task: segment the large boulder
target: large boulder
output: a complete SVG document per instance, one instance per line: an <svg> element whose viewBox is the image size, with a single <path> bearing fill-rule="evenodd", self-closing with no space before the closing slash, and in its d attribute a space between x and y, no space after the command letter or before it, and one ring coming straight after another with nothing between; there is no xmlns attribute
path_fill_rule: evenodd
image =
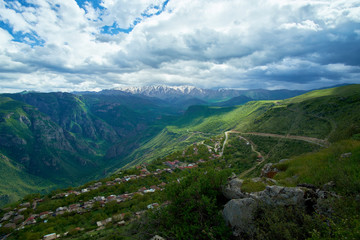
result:
<svg viewBox="0 0 360 240"><path fill-rule="evenodd" d="M234 178L230 180L227 185L224 186L222 190L224 196L229 200L234 199L244 198L248 196L248 194L244 193L241 191L241 187L243 183L243 180L238 178Z"/></svg>
<svg viewBox="0 0 360 240"><path fill-rule="evenodd" d="M251 236L254 230L253 221L254 213L258 205L257 201L252 198L245 198L243 199L234 199L228 202L225 206L223 211L223 215L225 220L227 224L231 226L233 230L233 235L238 236L244 233Z"/></svg>
<svg viewBox="0 0 360 240"><path fill-rule="evenodd" d="M232 184L229 183L230 186L228 192L238 197L237 199L233 199L228 202L224 207L223 216L227 224L232 227L234 236L240 236L244 234L251 237L253 235L255 228L253 223L254 217L257 207L265 205L270 206L298 206L305 207L305 191L300 188L296 187L292 188L290 187L272 186L267 186L265 190L247 195L241 199L239 198L240 194L235 189L235 182Z"/></svg>
<svg viewBox="0 0 360 240"><path fill-rule="evenodd" d="M304 196L304 192L301 188L295 187L291 187L271 186L267 186L265 190L263 191L251 194L252 197L260 201L265 204L269 205L284 206L304 206L305 202Z"/></svg>

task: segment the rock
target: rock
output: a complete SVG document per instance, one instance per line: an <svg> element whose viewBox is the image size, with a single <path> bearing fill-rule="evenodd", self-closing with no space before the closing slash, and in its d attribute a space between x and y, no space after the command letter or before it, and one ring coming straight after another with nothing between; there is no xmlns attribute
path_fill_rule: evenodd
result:
<svg viewBox="0 0 360 240"><path fill-rule="evenodd" d="M228 179L229 181L238 177L236 175L233 171L231 175L231 176L228 177Z"/></svg>
<svg viewBox="0 0 360 240"><path fill-rule="evenodd" d="M234 199L243 198L248 196L248 194L241 192L241 187L243 183L243 180L238 178L233 178L235 179L230 180L228 184L227 185L223 187L223 195L228 199Z"/></svg>
<svg viewBox="0 0 360 240"><path fill-rule="evenodd" d="M119 227L120 226L123 226L127 223L123 220L117 223Z"/></svg>
<svg viewBox="0 0 360 240"><path fill-rule="evenodd" d="M346 153L341 154L341 156L339 157L344 158L348 158L352 156L352 153L350 152Z"/></svg>
<svg viewBox="0 0 360 240"><path fill-rule="evenodd" d="M251 235L254 230L253 221L253 216L258 204L257 201L252 198L245 198L243 199L234 199L228 202L225 206L223 212L223 216L227 224L228 224L233 228L233 232L235 236L239 236L241 233L245 233Z"/></svg>
<svg viewBox="0 0 360 240"><path fill-rule="evenodd" d="M284 206L292 206L296 205L300 206L304 206L305 201L304 196L304 191L300 188L295 187L295 188L276 186L267 186L265 190L263 191L252 194L251 195L256 199L267 205Z"/></svg>
<svg viewBox="0 0 360 240"><path fill-rule="evenodd" d="M322 186L322 190L325 191L331 191L335 186L335 182L333 181L331 181L327 183Z"/></svg>
<svg viewBox="0 0 360 240"><path fill-rule="evenodd" d="M281 163L288 161L290 159L282 159L278 162Z"/></svg>
<svg viewBox="0 0 360 240"><path fill-rule="evenodd" d="M306 183L302 183L297 185L298 187L302 187L314 190L315 192L317 188L315 185Z"/></svg>
<svg viewBox="0 0 360 240"><path fill-rule="evenodd" d="M261 171L261 177L272 178L280 171L274 167L273 168L273 163L267 163L269 164L265 164Z"/></svg>
<svg viewBox="0 0 360 240"><path fill-rule="evenodd" d="M156 235L154 237L149 240L166 240L160 236Z"/></svg>

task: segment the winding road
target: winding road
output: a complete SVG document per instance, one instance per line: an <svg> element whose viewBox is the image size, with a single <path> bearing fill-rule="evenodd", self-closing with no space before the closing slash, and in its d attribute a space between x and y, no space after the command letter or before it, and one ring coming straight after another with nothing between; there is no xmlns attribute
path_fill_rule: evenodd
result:
<svg viewBox="0 0 360 240"><path fill-rule="evenodd" d="M253 167L243 172L239 175L240 178L245 176L252 171L259 165L263 163L265 159L261 154L260 152L256 150L254 144L244 137L240 135L240 134L244 134L260 136L279 138L287 139L291 139L303 141L315 144L323 147L327 147L331 144L326 140L303 136L287 135L278 135L280 134L263 133L253 132L243 133L235 130L225 131L225 139L223 144L222 149L219 155L222 156L224 152L226 145L228 141L229 134L239 134L240 138L241 138L251 144L251 147L252 151L256 153L258 157L260 157L261 161L257 162Z"/></svg>

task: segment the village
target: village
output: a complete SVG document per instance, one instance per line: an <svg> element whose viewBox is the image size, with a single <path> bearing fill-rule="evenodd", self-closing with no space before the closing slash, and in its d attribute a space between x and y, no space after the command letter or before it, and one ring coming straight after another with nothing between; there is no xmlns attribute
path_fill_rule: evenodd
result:
<svg viewBox="0 0 360 240"><path fill-rule="evenodd" d="M104 208L110 203L115 203L120 204L133 199L136 196L142 196L146 194L152 194L156 192L163 191L168 183L163 181L161 183L147 187L143 186L136 191L119 194L99 195L93 197L85 201L81 201L40 212L37 211L39 205L44 202L44 198L37 198L30 202L25 202L12 209L8 208L2 209L4 215L0 220L0 228L12 229L18 231L30 225L36 225L42 223L46 223L52 218L68 214L72 215L89 213L93 211L95 206L99 208ZM107 181L99 181L78 189L73 189L54 194L50 200L66 199L72 196L79 196L89 194L100 189L104 189L123 184L129 183L150 177L160 177L163 173L172 174L175 172L189 170L199 167L199 164L204 164L209 160L213 160L221 157L221 140L211 140L211 146L203 142L195 143L187 149L183 150L179 156L181 159L185 159L186 163L176 159L172 161L167 157L163 160L162 165L152 172L148 170L149 164L145 163L135 166L134 170L138 173L115 178ZM92 231L98 231L104 229L105 225L112 223L121 226L140 218L147 210L165 206L170 203L166 201L161 204L154 202L147 205L145 209L131 213L133 214L125 213L116 214L108 218L96 222L96 229ZM43 236L43 240L51 240L67 236L68 232L60 234L58 233L51 233ZM194 162L188 162L191 158L199 154L199 146L203 146L202 150L205 152L207 160L200 158ZM180 182L182 178L178 178L174 181ZM82 231L82 228L76 228L77 231ZM31 212L31 214L26 214L26 212ZM191 154L186 152L190 150Z"/></svg>
<svg viewBox="0 0 360 240"><path fill-rule="evenodd" d="M54 210L49 210L36 214L32 214L25 219L25 215L23 213L29 209L36 210L38 205L42 203L44 199L35 199L32 203L28 202L22 203L16 208L12 209L6 208L2 210L6 212L0 220L0 227L18 230L24 229L28 225L33 225L39 223L47 223L50 218L66 214L83 214L87 212L91 212L95 204L101 207L105 207L108 203L112 202L121 203L130 200L136 195L150 194L159 191L163 191L167 183L163 182L162 183L148 187L142 187L135 192L121 194L119 195L97 196L90 200L71 204L71 205L59 207ZM178 160L170 161L166 161L163 163L165 168L151 172L146 168L147 164L143 164L135 168L141 171L139 175L128 175L121 178L116 178L111 181L101 182L97 182L85 188L58 193L50 198L53 199L59 199L66 198L72 195L78 196L98 189L101 187L108 187L133 181L151 176L159 176L163 173L168 173L172 174L176 169L183 170L197 168L198 164L205 163L204 159L200 159L194 163L183 163ZM127 224L124 219L126 214L122 214L117 214L109 218L97 222L97 230L102 230L107 223L116 222L119 226ZM134 220L131 218L139 218L147 209L151 209L161 206L157 203L148 204L146 210L135 212L133 216L129 218L129 222ZM60 238L60 234L53 233L44 236L43 239L48 240ZM162 206L169 204L165 202ZM63 236L68 235L65 232Z"/></svg>

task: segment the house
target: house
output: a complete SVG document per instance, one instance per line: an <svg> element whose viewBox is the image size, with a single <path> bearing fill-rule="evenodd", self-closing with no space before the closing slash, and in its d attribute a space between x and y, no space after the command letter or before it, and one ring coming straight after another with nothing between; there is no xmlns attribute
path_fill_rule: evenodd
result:
<svg viewBox="0 0 360 240"><path fill-rule="evenodd" d="M22 208L18 210L18 214L19 213L23 212L27 210L27 208Z"/></svg>
<svg viewBox="0 0 360 240"><path fill-rule="evenodd" d="M52 234L48 234L44 236L43 235L43 240L50 240L57 239L57 237L56 233L50 233Z"/></svg>
<svg viewBox="0 0 360 240"><path fill-rule="evenodd" d="M179 160L176 160L172 162L170 161L166 161L164 164L169 167L171 168L175 168L180 162Z"/></svg>
<svg viewBox="0 0 360 240"><path fill-rule="evenodd" d="M97 222L97 226L100 227L104 226L109 223L112 222L112 218L110 218L100 221Z"/></svg>
<svg viewBox="0 0 360 240"><path fill-rule="evenodd" d="M115 215L112 217L114 221L119 221L124 220L125 216L125 213L123 213Z"/></svg>
<svg viewBox="0 0 360 240"><path fill-rule="evenodd" d="M15 229L16 228L16 224L14 223L8 223L2 227L5 228L11 228Z"/></svg>
<svg viewBox="0 0 360 240"><path fill-rule="evenodd" d="M26 225L35 224L36 222L35 217L32 216L30 217L29 218L25 220L24 224Z"/></svg>
<svg viewBox="0 0 360 240"><path fill-rule="evenodd" d="M30 206L30 202L26 202L24 203L23 203L19 205L20 207L29 208Z"/></svg>
<svg viewBox="0 0 360 240"><path fill-rule="evenodd" d="M97 196L93 198L95 201L105 201L105 197L103 196Z"/></svg>
<svg viewBox="0 0 360 240"><path fill-rule="evenodd" d="M111 195L106 198L108 202L111 201L117 200L116 199L116 195Z"/></svg>
<svg viewBox="0 0 360 240"><path fill-rule="evenodd" d="M18 223L24 221L24 216L22 215L16 215L18 216L14 217L13 222L17 224Z"/></svg>
<svg viewBox="0 0 360 240"><path fill-rule="evenodd" d="M150 189L159 190L161 189L157 186L153 185L154 186L150 186Z"/></svg>
<svg viewBox="0 0 360 240"><path fill-rule="evenodd" d="M49 217L47 216L51 213L48 211L44 211L46 212L43 212L39 214L40 218L41 219L45 219L43 218Z"/></svg>
<svg viewBox="0 0 360 240"><path fill-rule="evenodd" d="M146 187L143 187L138 190L140 192L144 192L146 189Z"/></svg>
<svg viewBox="0 0 360 240"><path fill-rule="evenodd" d="M81 190L81 193L86 193L90 191L86 188L85 188Z"/></svg>
<svg viewBox="0 0 360 240"><path fill-rule="evenodd" d="M56 209L56 212L62 211L66 211L69 209L66 207L60 207Z"/></svg>

